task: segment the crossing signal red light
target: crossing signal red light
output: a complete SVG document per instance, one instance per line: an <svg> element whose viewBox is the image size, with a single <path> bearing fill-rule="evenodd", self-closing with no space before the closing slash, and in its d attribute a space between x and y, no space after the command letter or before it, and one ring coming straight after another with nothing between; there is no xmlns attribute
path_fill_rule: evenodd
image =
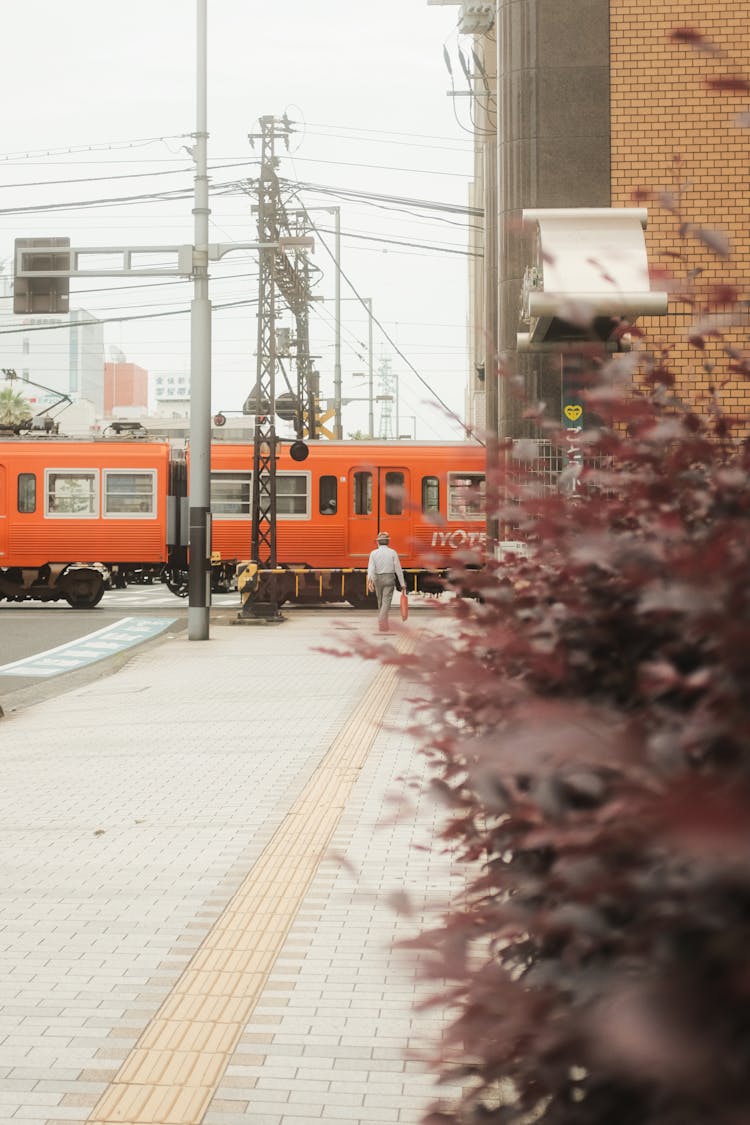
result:
<svg viewBox="0 0 750 1125"><path fill-rule="evenodd" d="M309 448L303 441L297 440L290 445L290 455L291 459L297 462L304 461L309 456Z"/></svg>

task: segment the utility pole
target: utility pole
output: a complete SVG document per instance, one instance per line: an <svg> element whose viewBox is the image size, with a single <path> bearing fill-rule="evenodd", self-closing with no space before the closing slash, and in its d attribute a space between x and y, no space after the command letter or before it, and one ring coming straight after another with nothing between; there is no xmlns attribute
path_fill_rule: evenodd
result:
<svg viewBox="0 0 750 1125"><path fill-rule="evenodd" d="M330 209L335 218L335 342L334 377L335 423L334 429L337 439L343 439L342 410L342 380L341 357L341 209L339 205Z"/></svg>
<svg viewBox="0 0 750 1125"><path fill-rule="evenodd" d="M317 439L318 377L314 370L310 350L309 327L309 312L311 297L310 261L303 249L295 251L293 267L282 274L279 285L295 318L296 333L297 398L298 405L296 434L298 438ZM310 232L309 217L305 211L297 211L296 216L296 231L301 243ZM302 420L305 412L307 416L307 427Z"/></svg>
<svg viewBox="0 0 750 1125"><path fill-rule="evenodd" d="M241 616L281 622L277 592L277 509L276 464L278 440L275 427L277 404L276 387L277 355L277 292L281 294L295 317L297 370L296 417L297 436L302 437L304 403L307 407L307 437L316 437L316 384L309 348L310 267L305 252L312 241L303 234L308 229L304 213L298 211L295 235L291 230L289 216L282 201L277 173L276 141L282 138L287 147L292 129L287 117L264 116L260 118L261 133L248 139L261 142L261 164L257 188L257 220L260 254L256 382L243 407L245 413L255 415L251 509L251 560L257 570L259 585L255 596L244 601ZM302 442L295 442L291 452L293 459L303 460L308 451ZM294 263L287 256L287 248L293 251Z"/></svg>
<svg viewBox="0 0 750 1125"><path fill-rule="evenodd" d="M276 395L276 281L275 258L279 251L271 248L262 250L260 255L257 345L257 374L254 403L248 412L255 413L252 488L251 558L254 563L273 570L277 564L276 525L276 444L275 419ZM257 225L259 243L273 243L278 241L278 182L275 170L275 141L282 134L288 142L288 127L277 133L277 121L272 115L260 118L261 164L258 185ZM267 588L251 606L252 615L280 619L276 595L275 576L269 575Z"/></svg>
<svg viewBox="0 0 750 1125"><path fill-rule="evenodd" d="M372 298L362 298L362 302L366 307L368 311L368 398L369 402L368 421L368 434L370 438L374 437L375 430L374 421L374 387L373 380L374 376L373 369L373 325L372 302Z"/></svg>
<svg viewBox="0 0 750 1125"><path fill-rule="evenodd" d="M399 436L399 407L398 403L399 395L399 376L391 370L391 361L387 358L383 358L380 364L379 373L379 383L380 393L378 397L381 405L378 437L383 440L390 440ZM393 405L395 401L395 429Z"/></svg>
<svg viewBox="0 0 750 1125"><path fill-rule="evenodd" d="M497 215L498 192L497 187L497 144L494 134L486 139L484 149L484 210L485 334L486 476L486 549L488 557L493 557L500 537L497 512L499 505L499 399L500 381L499 358L498 281Z"/></svg>
<svg viewBox="0 0 750 1125"><path fill-rule="evenodd" d="M195 163L193 272L194 294L191 304L191 379L189 513L188 634L189 640L204 640L209 638L209 616L211 592L210 464L211 418L211 304L209 298L208 251L209 217L210 212L207 165L207 0L197 0L196 130L193 157Z"/></svg>

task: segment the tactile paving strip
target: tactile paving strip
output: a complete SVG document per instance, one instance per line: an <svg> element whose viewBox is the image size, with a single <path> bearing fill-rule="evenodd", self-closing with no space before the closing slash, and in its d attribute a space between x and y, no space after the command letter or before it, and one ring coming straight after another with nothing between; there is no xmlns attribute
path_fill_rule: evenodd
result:
<svg viewBox="0 0 750 1125"><path fill-rule="evenodd" d="M368 755L396 686L396 668L390 665L379 672L236 894L219 918L89 1116L91 1125L199 1125L257 1002L305 894L328 847L351 790ZM396 646L403 652L410 646L406 636Z"/></svg>

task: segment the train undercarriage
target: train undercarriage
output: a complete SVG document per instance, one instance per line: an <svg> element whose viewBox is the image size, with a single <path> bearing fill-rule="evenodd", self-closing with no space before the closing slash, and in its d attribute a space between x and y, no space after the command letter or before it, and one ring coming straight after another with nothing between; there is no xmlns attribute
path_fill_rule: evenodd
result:
<svg viewBox="0 0 750 1125"><path fill-rule="evenodd" d="M46 602L64 600L74 609L87 609L95 607L101 600L109 581L109 573L105 567L99 564L50 563L38 568L22 568L18 567L0 568L0 600L11 602L37 601Z"/></svg>
<svg viewBox="0 0 750 1125"><path fill-rule="evenodd" d="M183 566L158 566L151 564L52 563L36 568L0 568L0 601L17 602L33 601L48 602L64 600L74 609L88 609L97 606L107 589L124 588L130 584L148 584L163 581L175 596L183 598L188 595L188 570ZM273 602L280 606L286 603L304 605L347 602L356 608L375 606L375 597L366 589L366 570L357 568L313 568L305 564L279 566L273 569L261 568L254 564L223 560L212 565L212 593L223 593L238 589L243 604ZM409 592L439 594L444 590L447 571L404 570Z"/></svg>
<svg viewBox="0 0 750 1125"><path fill-rule="evenodd" d="M236 564L236 582L243 604L255 602L274 602L280 606L286 603L299 604L315 604L348 602L356 608L369 607L376 605L375 595L367 592L367 573L365 569L351 568L314 568L304 565L279 566L275 568L260 568L254 563ZM439 594L444 591L446 573L404 568L404 575L409 592Z"/></svg>

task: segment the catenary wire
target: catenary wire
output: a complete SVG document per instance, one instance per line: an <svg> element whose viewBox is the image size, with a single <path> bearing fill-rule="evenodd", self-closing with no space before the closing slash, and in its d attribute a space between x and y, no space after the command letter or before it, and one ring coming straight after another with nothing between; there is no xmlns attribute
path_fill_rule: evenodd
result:
<svg viewBox="0 0 750 1125"><path fill-rule="evenodd" d="M485 445L459 416L443 399L408 359L381 323L370 310L367 310L369 315L387 341L422 384L447 413L457 422L468 436L473 438L480 444ZM366 309L367 306L351 280L336 259L325 239L319 238L325 251L333 261L341 276L346 282L350 289ZM312 229L317 230L315 223L308 213L308 220Z"/></svg>

